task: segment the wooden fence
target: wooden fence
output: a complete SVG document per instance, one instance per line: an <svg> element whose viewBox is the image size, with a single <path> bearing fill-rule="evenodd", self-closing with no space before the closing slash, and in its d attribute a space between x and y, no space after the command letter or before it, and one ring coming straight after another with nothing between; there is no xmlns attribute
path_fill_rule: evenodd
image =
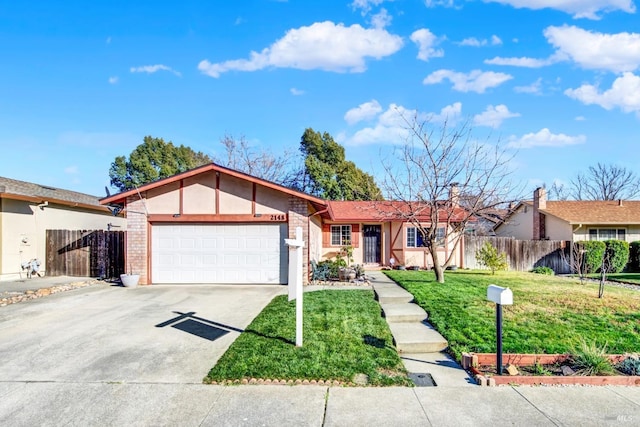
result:
<svg viewBox="0 0 640 427"><path fill-rule="evenodd" d="M506 252L508 265L510 270L521 271L528 271L535 267L542 266L548 267L552 269L558 274L570 273L570 268L564 258L568 259L570 245L570 241L530 240L517 240L512 238L498 237L470 236L464 236L464 267L473 269L476 268L484 268L478 264L475 254L488 240L497 249L499 253Z"/></svg>
<svg viewBox="0 0 640 427"><path fill-rule="evenodd" d="M58 276L62 275L84 277L115 278L125 272L124 259L124 253L125 231L85 230L46 230L46 275L51 276Z"/></svg>

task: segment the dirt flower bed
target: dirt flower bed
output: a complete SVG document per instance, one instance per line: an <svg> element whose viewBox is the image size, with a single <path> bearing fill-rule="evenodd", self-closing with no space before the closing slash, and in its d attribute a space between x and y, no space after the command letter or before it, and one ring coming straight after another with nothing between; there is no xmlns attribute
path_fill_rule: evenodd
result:
<svg viewBox="0 0 640 427"><path fill-rule="evenodd" d="M480 385L615 385L640 386L640 357L636 355L607 355L608 363L607 374L595 374L579 360L575 356L564 354L547 355L543 354L503 354L503 375L498 375L496 365L496 355L489 353L476 354L470 353L463 353L462 366L472 374Z"/></svg>

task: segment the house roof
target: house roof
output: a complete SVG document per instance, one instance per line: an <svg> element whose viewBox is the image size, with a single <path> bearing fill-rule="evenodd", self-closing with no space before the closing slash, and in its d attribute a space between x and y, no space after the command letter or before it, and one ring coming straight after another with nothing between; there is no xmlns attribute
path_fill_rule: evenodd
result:
<svg viewBox="0 0 640 427"><path fill-rule="evenodd" d="M129 190L110 196L101 199L99 202L105 205L112 203L124 203L129 196L136 195L140 192L146 191L201 174L208 172L213 171L231 176L264 186L306 200L311 203L318 209L322 209L326 207L326 201L311 195L298 191L292 189L239 171L221 166L214 163L211 163L162 179L143 185L136 189Z"/></svg>
<svg viewBox="0 0 640 427"><path fill-rule="evenodd" d="M406 221L413 209L416 219L426 222L430 220L429 210L426 204L422 204L418 202L413 202L409 203L400 201L327 201L329 208L328 213L329 219L336 222L364 222L368 221L379 222L398 220ZM455 208L450 216L450 221L455 222L461 221L468 215L467 211L462 208ZM441 208L440 215L443 220L447 218L447 210Z"/></svg>
<svg viewBox="0 0 640 427"><path fill-rule="evenodd" d="M108 210L100 204L98 197L86 194L54 187L12 179L4 177L0 177L0 198L20 200L37 203L47 202L74 207L79 207L104 211Z"/></svg>
<svg viewBox="0 0 640 427"><path fill-rule="evenodd" d="M540 210L544 213L552 215L573 224L640 224L640 201L614 200L616 201L546 201L546 208ZM527 200L526 204L533 206L533 202Z"/></svg>

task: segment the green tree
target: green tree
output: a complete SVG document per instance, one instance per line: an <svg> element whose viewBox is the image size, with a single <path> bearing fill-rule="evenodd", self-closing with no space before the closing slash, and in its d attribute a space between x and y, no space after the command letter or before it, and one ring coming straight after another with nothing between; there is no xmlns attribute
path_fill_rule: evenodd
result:
<svg viewBox="0 0 640 427"><path fill-rule="evenodd" d="M300 150L304 157L304 175L299 189L322 198L332 200L382 200L382 194L373 177L360 169L352 162L346 160L344 148L334 140L328 132L321 133L307 127L301 138Z"/></svg>
<svg viewBox="0 0 640 427"><path fill-rule="evenodd" d="M476 259L478 263L489 268L494 275L496 270L506 270L508 266L506 257L505 253L499 253L497 249L491 243L487 241L476 253Z"/></svg>
<svg viewBox="0 0 640 427"><path fill-rule="evenodd" d="M176 146L170 141L166 142L161 138L146 136L143 143L139 145L130 153L129 157L121 156L116 157L109 170L110 181L111 185L120 191L124 191L164 178L174 175L211 162L211 157L201 152L196 152L184 145Z"/></svg>

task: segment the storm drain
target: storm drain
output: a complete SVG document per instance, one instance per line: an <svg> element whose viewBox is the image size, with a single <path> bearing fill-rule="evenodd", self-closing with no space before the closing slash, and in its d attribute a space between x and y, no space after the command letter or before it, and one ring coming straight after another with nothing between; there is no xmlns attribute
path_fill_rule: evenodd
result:
<svg viewBox="0 0 640 427"><path fill-rule="evenodd" d="M414 383L418 387L433 387L437 386L432 377L431 374L425 373L409 373L408 376Z"/></svg>

